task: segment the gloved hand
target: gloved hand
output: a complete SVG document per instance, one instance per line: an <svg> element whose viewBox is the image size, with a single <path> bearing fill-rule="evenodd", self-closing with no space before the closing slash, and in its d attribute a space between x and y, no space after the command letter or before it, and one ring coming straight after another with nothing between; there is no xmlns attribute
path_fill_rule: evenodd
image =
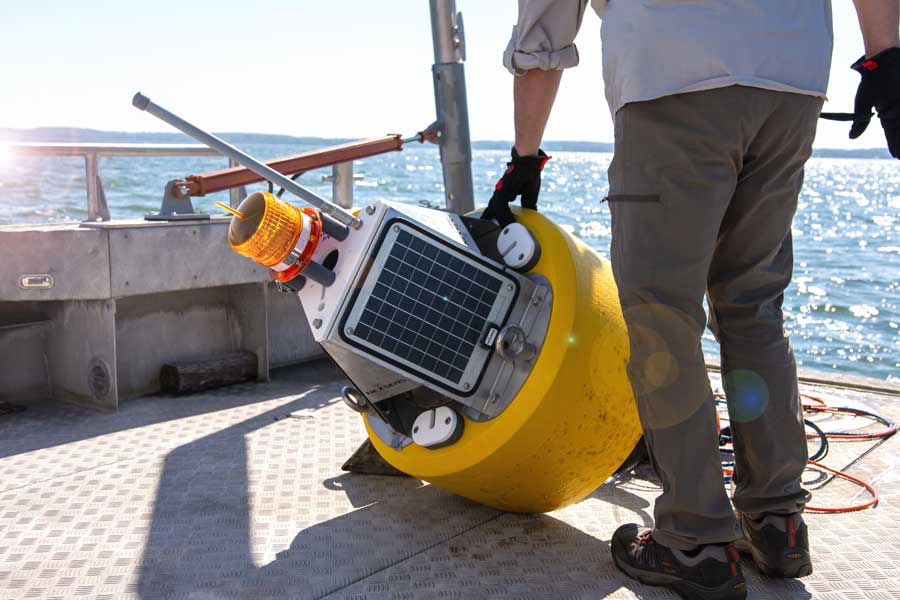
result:
<svg viewBox="0 0 900 600"><path fill-rule="evenodd" d="M855 97L854 118L849 137L856 140L867 128L871 119L873 107L877 109L882 125L891 155L900 160L900 48L890 48L868 59L862 57L853 64L852 68L861 74L862 79Z"/></svg>
<svg viewBox="0 0 900 600"><path fill-rule="evenodd" d="M509 206L510 202L514 201L517 196L521 195L521 203L523 208L537 210L537 201L541 183L541 172L545 164L552 158L539 149L536 156L520 156L514 146L511 152L512 159L507 164L507 169L495 186L493 194L486 208L482 214L482 218L487 219L495 218L501 227L505 227L515 221Z"/></svg>

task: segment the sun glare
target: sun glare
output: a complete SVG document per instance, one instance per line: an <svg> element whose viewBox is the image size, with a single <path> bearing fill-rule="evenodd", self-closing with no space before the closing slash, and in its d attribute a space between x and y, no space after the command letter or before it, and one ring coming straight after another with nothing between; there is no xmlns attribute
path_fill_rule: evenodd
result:
<svg viewBox="0 0 900 600"><path fill-rule="evenodd" d="M11 147L6 143L0 140L0 168L2 168L8 164L11 161L13 152Z"/></svg>

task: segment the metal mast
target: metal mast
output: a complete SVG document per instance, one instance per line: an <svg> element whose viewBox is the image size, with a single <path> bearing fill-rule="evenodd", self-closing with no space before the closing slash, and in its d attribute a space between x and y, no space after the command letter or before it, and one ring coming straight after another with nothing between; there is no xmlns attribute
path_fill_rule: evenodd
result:
<svg viewBox="0 0 900 600"><path fill-rule="evenodd" d="M465 44L462 14L457 12L455 0L430 0L430 9L435 63L432 68L438 129L440 133L439 142L447 209L455 213L463 213L474 209L471 163L471 148L464 69Z"/></svg>

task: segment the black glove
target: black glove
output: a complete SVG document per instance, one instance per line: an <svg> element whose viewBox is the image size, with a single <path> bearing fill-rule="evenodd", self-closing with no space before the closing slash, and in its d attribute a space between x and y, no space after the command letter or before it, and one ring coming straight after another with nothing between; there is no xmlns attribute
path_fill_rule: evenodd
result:
<svg viewBox="0 0 900 600"><path fill-rule="evenodd" d="M872 107L876 108L883 127L890 152L893 157L900 159L900 48L890 48L868 59L862 57L853 64L852 68L861 74L862 79L856 94L853 123L849 135L850 139L856 139L867 129L872 116Z"/></svg>
<svg viewBox="0 0 900 600"><path fill-rule="evenodd" d="M537 202L541 181L541 172L544 166L551 158L539 149L537 155L521 157L513 146L511 153L512 160L507 165L507 169L495 186L493 194L486 209L482 213L482 219L490 219L495 218L501 227L505 227L515 221L509 206L510 202L514 201L517 196L522 195L521 203L523 208L537 210Z"/></svg>

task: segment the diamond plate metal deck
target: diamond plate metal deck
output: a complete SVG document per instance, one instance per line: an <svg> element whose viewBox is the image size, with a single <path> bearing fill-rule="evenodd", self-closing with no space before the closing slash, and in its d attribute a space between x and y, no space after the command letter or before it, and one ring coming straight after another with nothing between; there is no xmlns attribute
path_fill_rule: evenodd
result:
<svg viewBox="0 0 900 600"><path fill-rule="evenodd" d="M649 523L658 484L647 469L605 484L580 503L555 513L534 516L500 513L406 478L349 475L339 467L366 436L358 417L337 400L343 377L325 362L277 372L272 383L242 385L184 398L150 397L123 403L118 414L101 414L68 406L48 405L0 418L0 598L323 598L370 599L409 598L671 598L673 594L625 579L610 562L608 541L617 524L629 521ZM809 516L816 573L802 580L769 581L746 564L752 598L900 599L900 469L899 440L881 443L861 442L835 443L825 463L874 480L883 498L879 507L858 514ZM812 470L806 473L818 504L844 502L859 491L851 485L828 481ZM897 398L819 388L809 390L898 415Z"/></svg>

